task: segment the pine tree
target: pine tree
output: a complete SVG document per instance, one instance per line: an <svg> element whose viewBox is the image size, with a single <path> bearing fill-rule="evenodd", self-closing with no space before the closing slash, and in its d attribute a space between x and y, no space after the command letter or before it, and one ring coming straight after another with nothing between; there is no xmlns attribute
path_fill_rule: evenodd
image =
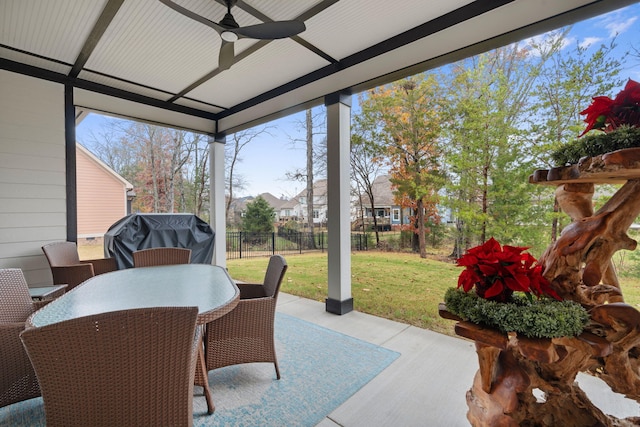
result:
<svg viewBox="0 0 640 427"><path fill-rule="evenodd" d="M248 233L271 233L274 229L274 225L273 225L275 213L274 209L269 205L265 199L259 196L252 202L247 203L245 214L242 223L242 231Z"/></svg>

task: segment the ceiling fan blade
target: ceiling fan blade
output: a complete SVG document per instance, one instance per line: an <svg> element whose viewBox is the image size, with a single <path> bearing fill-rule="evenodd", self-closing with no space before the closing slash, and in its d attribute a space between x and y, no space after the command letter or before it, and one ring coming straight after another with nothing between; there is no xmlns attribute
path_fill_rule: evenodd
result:
<svg viewBox="0 0 640 427"><path fill-rule="evenodd" d="M217 23L209 20L175 3L171 0L158 0L162 3L176 11L186 16L212 28L219 33L223 32L226 29Z"/></svg>
<svg viewBox="0 0 640 427"><path fill-rule="evenodd" d="M268 22L250 26L242 27L232 30L240 36L255 39L269 39L267 40L286 38L296 35L306 30L305 24L301 21L290 20L292 21L280 21Z"/></svg>
<svg viewBox="0 0 640 427"><path fill-rule="evenodd" d="M219 59L218 68L221 70L225 70L229 69L234 62L234 44L231 42L227 42L223 40L222 43L219 54Z"/></svg>

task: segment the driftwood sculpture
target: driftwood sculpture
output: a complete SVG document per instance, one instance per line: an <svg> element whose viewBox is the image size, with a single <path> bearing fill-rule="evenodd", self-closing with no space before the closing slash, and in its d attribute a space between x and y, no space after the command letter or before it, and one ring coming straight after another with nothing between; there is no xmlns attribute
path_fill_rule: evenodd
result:
<svg viewBox="0 0 640 427"><path fill-rule="evenodd" d="M591 321L585 332L577 337L546 339L531 339L484 328L455 317L442 306L440 312L443 317L458 320L456 334L475 340L480 368L467 395L469 410L467 417L473 426L640 426L640 311L626 303L611 260L614 253L620 249L635 250L637 243L627 235L627 230L640 213L640 149L632 148L581 160L577 165L535 172L530 178L530 183L556 186L556 196L561 208L572 220L555 243L550 246L540 258L545 276L560 296L578 302L588 309ZM588 372L604 380L613 390L639 402L638 416L622 419L605 414L591 402L575 381L578 372ZM595 184L622 183L622 187L595 213L592 200Z"/></svg>

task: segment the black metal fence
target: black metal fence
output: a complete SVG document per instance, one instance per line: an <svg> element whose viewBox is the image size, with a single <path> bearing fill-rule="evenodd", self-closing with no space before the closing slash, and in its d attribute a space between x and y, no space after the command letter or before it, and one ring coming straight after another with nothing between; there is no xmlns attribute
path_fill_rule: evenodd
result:
<svg viewBox="0 0 640 427"><path fill-rule="evenodd" d="M233 259L263 256L268 256L274 254L281 254L304 253L316 251L322 252L327 249L327 236L326 232L320 232L314 233L289 230L279 230L278 232L264 233L226 232L226 245L227 259ZM355 251L368 250L368 235L363 233L351 233L351 249Z"/></svg>

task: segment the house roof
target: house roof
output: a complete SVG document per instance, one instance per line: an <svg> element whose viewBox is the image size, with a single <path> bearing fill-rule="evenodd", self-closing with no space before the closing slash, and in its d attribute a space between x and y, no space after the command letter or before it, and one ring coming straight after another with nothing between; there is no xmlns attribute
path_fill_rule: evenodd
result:
<svg viewBox="0 0 640 427"><path fill-rule="evenodd" d="M231 12L241 27L272 21L303 20L307 29L295 37L270 41L242 38L235 43L235 58L230 70L218 68L221 39L214 29L179 13L157 0L53 0L41 1L3 0L0 4L0 68L60 83L73 88L73 102L78 110L95 111L213 134L231 133L323 103L326 95L352 94L503 45L634 3L630 0L446 0L295 0L237 0ZM211 21L220 22L226 11L223 0L175 0L179 5Z"/></svg>
<svg viewBox="0 0 640 427"><path fill-rule="evenodd" d="M238 198L234 198L231 202L231 209L238 212L242 211L246 209L246 204L254 199L250 196L246 196L244 197ZM228 195L225 195L225 199L228 200Z"/></svg>
<svg viewBox="0 0 640 427"><path fill-rule="evenodd" d="M270 193L266 192L258 195L257 197L262 197L274 210L279 211L283 204L287 203L287 200L280 199ZM256 199L252 196L245 196L245 197L234 199L232 203L233 209L237 211L242 211L246 209L246 204L254 201Z"/></svg>
<svg viewBox="0 0 640 427"><path fill-rule="evenodd" d="M287 201L280 206L280 210L287 209L292 209L296 207L299 203L297 199L295 198L292 199Z"/></svg>
<svg viewBox="0 0 640 427"><path fill-rule="evenodd" d="M133 185L97 157L83 145L76 143L76 146L79 151L83 153L87 156L102 169L116 180L120 182L124 185L127 190L133 190Z"/></svg>
<svg viewBox="0 0 640 427"><path fill-rule="evenodd" d="M314 197L321 197L326 196L327 192L327 179L320 179L315 181L313 185L313 189ZM307 196L306 188L296 195L293 199L298 204L299 199Z"/></svg>
<svg viewBox="0 0 640 427"><path fill-rule="evenodd" d="M375 206L379 207L382 206L391 206L396 205L394 198L392 186L388 175L380 175L375 178L372 184L372 190ZM370 206L370 200L367 194L363 194L362 199L362 203L366 206Z"/></svg>
<svg viewBox="0 0 640 427"><path fill-rule="evenodd" d="M278 198L270 193L266 192L259 195L258 197L262 197L270 206L274 208L274 210L279 211L282 205L288 201Z"/></svg>

